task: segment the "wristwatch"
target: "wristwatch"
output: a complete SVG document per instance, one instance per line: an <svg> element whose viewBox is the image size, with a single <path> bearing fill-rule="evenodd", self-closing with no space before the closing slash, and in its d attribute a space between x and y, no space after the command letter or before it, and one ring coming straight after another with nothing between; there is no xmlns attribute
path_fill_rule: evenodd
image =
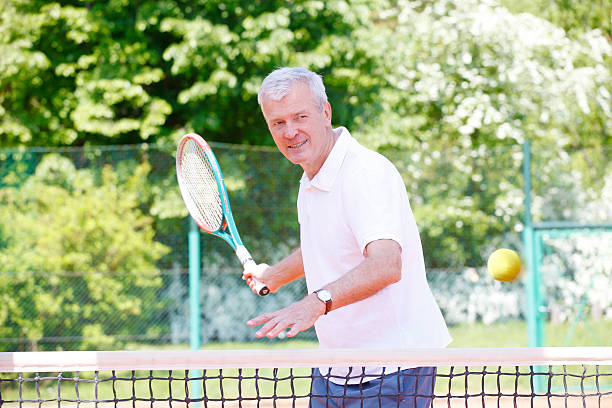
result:
<svg viewBox="0 0 612 408"><path fill-rule="evenodd" d="M331 294L328 290L324 289L320 289L315 291L312 293L316 294L317 298L325 304L325 315L331 310L332 306L332 298Z"/></svg>

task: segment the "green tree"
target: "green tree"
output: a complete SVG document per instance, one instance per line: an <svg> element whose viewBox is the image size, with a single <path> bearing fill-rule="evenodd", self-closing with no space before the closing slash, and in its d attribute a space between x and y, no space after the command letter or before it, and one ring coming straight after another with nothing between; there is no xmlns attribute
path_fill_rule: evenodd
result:
<svg viewBox="0 0 612 408"><path fill-rule="evenodd" d="M428 139L449 140L475 138L476 144L504 144L523 138L539 139L547 126L549 137L564 145L601 145L609 142L610 41L598 31L585 30L569 38L559 26L527 14L514 15L496 3L477 0L461 2L447 0L401 1L240 1L80 1L46 2L39 0L14 0L0 4L0 65L0 134L4 145L71 145L174 141L183 132L194 130L206 135L207 139L235 143L272 144L259 113L255 96L262 78L272 69L281 65L304 65L325 75L334 111L334 122L375 135L377 146L383 146L397 135L411 146ZM578 20L594 20L586 26L596 28L607 7L597 1L591 15L584 7L573 7L575 2L552 2ZM523 129L523 136L500 137L517 130L514 121L539 123L535 130ZM493 107L486 112L476 109L484 103ZM454 97L472 96L456 103ZM449 126L462 132L447 132ZM553 131L565 128L562 136Z"/></svg>
<svg viewBox="0 0 612 408"><path fill-rule="evenodd" d="M608 40L612 42L612 20L611 15L612 5L609 0L592 0L586 1L572 0L503 0L500 2L513 13L529 13L545 19L562 28L573 36L579 36L589 31L596 30L601 30Z"/></svg>
<svg viewBox="0 0 612 408"><path fill-rule="evenodd" d="M75 0L49 3L39 0L14 0L0 3L0 137L3 145L65 145L173 142L186 131L196 131L215 141L267 145L273 144L257 107L256 93L263 76L279 65L304 65L324 75L333 109L333 123L347 126L363 142L396 158L411 192L432 260L454 257L457 263L483 264L476 244L465 244L520 227L521 193L517 183L507 182L518 176L519 144L529 139L536 150L551 155L557 151L569 152L576 169L603 168L585 181L597 183L606 167L590 165L610 161L605 146L612 144L611 78L612 54L609 37L596 30L604 4L594 2L593 15L574 1L554 3L578 20L594 21L575 31L561 29L559 20L547 20L527 13L515 14L495 1L474 0L320 1L164 1ZM153 210L161 217L173 217L181 204L176 195L161 193ZM539 175L554 178L556 170L549 164ZM498 148L507 156L493 160L489 157ZM429 161L443 162L442 177ZM584 147L590 147L588 157L577 157ZM498 162L505 164L496 172L488 171ZM174 185L172 177L164 185Z"/></svg>
<svg viewBox="0 0 612 408"><path fill-rule="evenodd" d="M340 106L352 106L341 111L342 122L350 125L360 109L354 98L357 93L364 101L373 98L376 80L367 78L376 62L363 57L365 53L354 45L353 33L370 25L370 15L377 2L332 0L327 2L309 1L284 2L280 1L208 1L186 2L176 0L131 2L115 1L68 1L49 3L39 0L14 0L0 4L0 49L3 55L0 76L0 134L4 145L68 145L126 143L145 141L163 141L190 130L201 132L209 139L237 143L270 144L265 125L257 112L256 93L263 76L279 65L306 65L330 77L330 97Z"/></svg>
<svg viewBox="0 0 612 408"><path fill-rule="evenodd" d="M590 181L599 184L606 174L606 165L587 167L586 163L609 163L609 150L602 148L612 143L612 97L612 48L610 42L598 32L590 32L578 39L569 38L563 30L549 22L528 14L515 15L492 1L398 1L384 14L386 23L362 38L371 58L378 59L380 72L389 81L378 95L379 103L386 107L376 116L371 118L357 133L362 140L390 155L410 155L395 160L401 167L423 230L426 249L431 266L466 265L482 265L485 249L477 245L505 231L515 233L521 228L522 202L521 184L517 182L522 156L519 145L529 139L544 163L536 175L540 178L558 178L555 158L564 151L581 170L601 169ZM575 157L585 153L584 146L590 147L586 161Z"/></svg>
<svg viewBox="0 0 612 408"><path fill-rule="evenodd" d="M87 170L77 170L71 161L56 154L46 156L21 188L7 187L0 189L3 204L0 209L0 272L3 277L0 281L0 337L28 339L28 349L37 349L38 339L60 335L85 337L76 348L106 347L114 345L114 339L108 335L127 334L131 324L141 320L150 323L149 330L155 332L161 322L152 321L152 317L162 304L156 294L162 283L156 263L167 251L167 247L155 242L152 218L143 214L140 208L141 179L145 178L149 170L147 164L138 166L123 179L109 166L97 173Z"/></svg>

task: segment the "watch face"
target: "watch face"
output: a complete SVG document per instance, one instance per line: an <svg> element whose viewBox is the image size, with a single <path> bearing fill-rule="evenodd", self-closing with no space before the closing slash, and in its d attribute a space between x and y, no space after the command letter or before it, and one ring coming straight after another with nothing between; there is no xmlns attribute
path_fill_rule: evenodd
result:
<svg viewBox="0 0 612 408"><path fill-rule="evenodd" d="M326 290L321 290L317 291L317 293L318 298L322 301L325 302L331 301L332 297L330 292Z"/></svg>

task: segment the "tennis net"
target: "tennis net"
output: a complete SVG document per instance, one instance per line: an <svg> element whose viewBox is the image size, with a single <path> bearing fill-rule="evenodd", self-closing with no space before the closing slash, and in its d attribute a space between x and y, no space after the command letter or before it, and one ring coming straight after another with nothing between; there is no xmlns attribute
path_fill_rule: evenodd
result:
<svg viewBox="0 0 612 408"><path fill-rule="evenodd" d="M494 348L470 349L355 350L279 350L119 351L30 352L0 353L0 407L240 407L308 407L311 403L333 407L424 406L443 407L612 407L612 347L590 347L586 348ZM380 371L375 374L363 367L379 367Z"/></svg>

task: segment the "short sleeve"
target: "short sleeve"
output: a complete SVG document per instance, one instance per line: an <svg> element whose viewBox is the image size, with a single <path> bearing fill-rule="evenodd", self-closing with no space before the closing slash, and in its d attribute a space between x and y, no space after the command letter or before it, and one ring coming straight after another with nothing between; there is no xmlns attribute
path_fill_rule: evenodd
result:
<svg viewBox="0 0 612 408"><path fill-rule="evenodd" d="M343 194L344 209L349 226L353 233L362 253L370 242L381 239L390 239L395 241L402 247L402 225L405 225L404 218L412 215L402 210L406 207L408 199L404 184L399 174L393 165L381 156L378 160L365 163L352 171L347 183L344 185Z"/></svg>

